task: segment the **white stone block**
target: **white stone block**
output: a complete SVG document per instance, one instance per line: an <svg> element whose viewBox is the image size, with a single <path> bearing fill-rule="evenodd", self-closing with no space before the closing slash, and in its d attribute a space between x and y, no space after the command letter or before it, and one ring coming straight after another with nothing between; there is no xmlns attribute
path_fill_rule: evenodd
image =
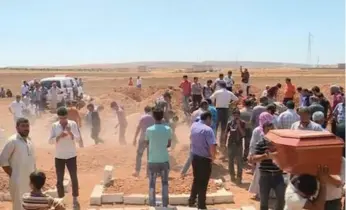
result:
<svg viewBox="0 0 346 210"><path fill-rule="evenodd" d="M213 193L213 198L214 204L218 204L233 203L234 201L233 193L225 190L226 189L221 189L223 190L220 190L215 193Z"/></svg>
<svg viewBox="0 0 346 210"><path fill-rule="evenodd" d="M125 210L122 208L101 208L98 210Z"/></svg>
<svg viewBox="0 0 346 210"><path fill-rule="evenodd" d="M65 193L68 193L71 185L71 181L69 179L65 179L63 182L64 190Z"/></svg>
<svg viewBox="0 0 346 210"><path fill-rule="evenodd" d="M131 195L126 195L122 198L124 198L124 204L138 205L142 205L146 204L147 196L148 195L138 194L129 194Z"/></svg>
<svg viewBox="0 0 346 210"><path fill-rule="evenodd" d="M257 209L253 206L243 206L243 208L242 206L240 210L255 210Z"/></svg>
<svg viewBox="0 0 346 210"><path fill-rule="evenodd" d="M46 194L54 198L58 198L58 193L56 188L52 189L50 189L45 192Z"/></svg>
<svg viewBox="0 0 346 210"><path fill-rule="evenodd" d="M214 203L214 199L215 195L213 194L207 194L206 197L206 204L209 205L213 205Z"/></svg>
<svg viewBox="0 0 346 210"><path fill-rule="evenodd" d="M106 185L112 180L113 173L114 167L110 165L106 165L104 169L104 171L103 184Z"/></svg>
<svg viewBox="0 0 346 210"><path fill-rule="evenodd" d="M138 208L132 207L134 208L128 207L130 208L124 208L124 210L148 210L148 208L146 207L136 207Z"/></svg>
<svg viewBox="0 0 346 210"><path fill-rule="evenodd" d="M169 204L174 205L187 205L188 203L189 195L187 194L171 194L173 195L169 195Z"/></svg>
<svg viewBox="0 0 346 210"><path fill-rule="evenodd" d="M176 206L177 210L197 210L197 208L193 208L184 206L177 206L177 208Z"/></svg>
<svg viewBox="0 0 346 210"><path fill-rule="evenodd" d="M113 203L123 203L124 201L123 196L124 198L124 193L114 193L110 194L102 194L101 199L102 204Z"/></svg>
<svg viewBox="0 0 346 210"><path fill-rule="evenodd" d="M94 187L90 197L90 205L101 205L101 199L103 192L104 188L103 185L95 185L95 187Z"/></svg>
<svg viewBox="0 0 346 210"><path fill-rule="evenodd" d="M149 207L149 210L177 210L177 208L172 206L167 206L169 207Z"/></svg>

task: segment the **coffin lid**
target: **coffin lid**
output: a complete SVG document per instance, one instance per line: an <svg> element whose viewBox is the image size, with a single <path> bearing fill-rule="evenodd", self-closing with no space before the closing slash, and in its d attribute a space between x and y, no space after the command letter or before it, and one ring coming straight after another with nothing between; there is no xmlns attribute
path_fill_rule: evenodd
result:
<svg viewBox="0 0 346 210"><path fill-rule="evenodd" d="M283 145L303 147L308 146L306 147L313 146L333 146L331 145L339 146L343 146L343 141L338 137L331 133L327 131L321 131L299 130L279 129L277 130L272 130L268 133L267 133L265 137L270 141L274 142L274 143Z"/></svg>

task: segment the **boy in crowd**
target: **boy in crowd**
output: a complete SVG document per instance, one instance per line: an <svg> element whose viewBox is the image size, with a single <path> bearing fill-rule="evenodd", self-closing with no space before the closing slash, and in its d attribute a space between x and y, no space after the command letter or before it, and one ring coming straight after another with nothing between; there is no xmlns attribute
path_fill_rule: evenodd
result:
<svg viewBox="0 0 346 210"><path fill-rule="evenodd" d="M46 176L43 172L39 171L35 171L30 174L30 186L32 190L30 193L27 193L23 194L22 201L23 199L22 205L25 210L52 210L50 209L59 210L65 210L65 207L62 201L62 199L59 199L53 198L47 195L42 192L42 188L44 185L46 180Z"/></svg>
<svg viewBox="0 0 346 210"><path fill-rule="evenodd" d="M227 128L225 139L227 139L227 135L229 134L228 145L229 167L229 172L231 177L231 181L236 183L240 185L242 180L243 162L243 139L245 136L245 130L246 126L244 121L240 119L240 112L238 109L234 109L232 113L233 119L228 123ZM234 164L234 159L236 159L237 165L237 180L235 176Z"/></svg>

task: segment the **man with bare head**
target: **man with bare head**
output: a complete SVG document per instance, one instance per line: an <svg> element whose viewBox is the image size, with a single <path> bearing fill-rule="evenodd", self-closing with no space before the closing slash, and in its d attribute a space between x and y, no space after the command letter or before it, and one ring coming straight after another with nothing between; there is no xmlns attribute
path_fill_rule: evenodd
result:
<svg viewBox="0 0 346 210"><path fill-rule="evenodd" d="M22 210L22 195L30 190L29 181L29 176L35 169L35 158L34 147L31 140L29 136L30 129L29 120L23 118L19 118L16 122L16 127L17 133L10 137L9 140L1 152L0 157L0 165L8 176L10 180L10 193L12 200L12 210Z"/></svg>
<svg viewBox="0 0 346 210"><path fill-rule="evenodd" d="M49 93L51 97L50 103L50 107L52 112L56 112L58 101L58 95L62 92L58 86L57 88L57 84L55 82L51 84L53 85L52 86L49 90Z"/></svg>
<svg viewBox="0 0 346 210"><path fill-rule="evenodd" d="M126 144L125 134L126 132L127 125L128 125L124 109L122 108L124 107L120 107L117 102L113 101L110 106L114 110L116 114L118 119L118 125L117 123L116 127L119 127L119 140L120 144Z"/></svg>

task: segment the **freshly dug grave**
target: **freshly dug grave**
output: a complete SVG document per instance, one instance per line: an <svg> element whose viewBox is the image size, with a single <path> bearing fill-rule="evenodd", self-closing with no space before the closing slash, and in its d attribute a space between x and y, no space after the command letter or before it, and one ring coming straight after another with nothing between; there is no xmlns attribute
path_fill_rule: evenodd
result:
<svg viewBox="0 0 346 210"><path fill-rule="evenodd" d="M43 191L50 189L55 188L56 182L56 176L54 172L50 171L45 171L46 177L47 177L46 182L46 183L43 188ZM9 178L2 170L0 173L0 192L3 193L9 193Z"/></svg>
<svg viewBox="0 0 346 210"><path fill-rule="evenodd" d="M144 178L139 178L132 177L125 179L115 179L105 190L106 193L119 193L121 192L125 194L148 194L149 190L149 180ZM191 175L188 175L183 179L179 177L175 177L169 176L169 194L190 194L193 178ZM220 189L211 179L208 186L207 193L211 193L215 192ZM160 195L162 189L161 184L161 179L159 176L156 181L156 193Z"/></svg>

